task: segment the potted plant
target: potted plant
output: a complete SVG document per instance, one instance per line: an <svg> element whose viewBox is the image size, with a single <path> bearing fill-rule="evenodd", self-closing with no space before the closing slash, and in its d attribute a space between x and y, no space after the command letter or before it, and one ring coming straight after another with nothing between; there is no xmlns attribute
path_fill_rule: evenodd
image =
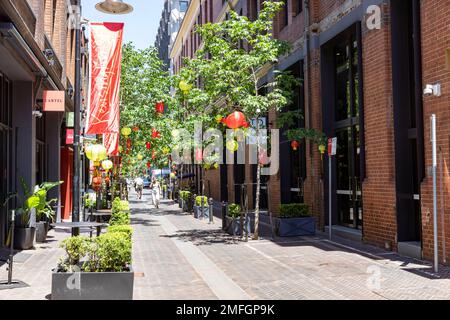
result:
<svg viewBox="0 0 450 320"><path fill-rule="evenodd" d="M275 230L278 236L282 237L315 235L315 228L316 222L315 217L311 216L308 205L301 203L296 203L292 204L284 204L280 205L280 213L279 217L275 218Z"/></svg>
<svg viewBox="0 0 450 320"><path fill-rule="evenodd" d="M134 274L131 264L132 252L132 247L131 238L128 232L111 229L106 233L95 238L91 238L80 236L68 238L60 245L66 250L66 256L61 259L57 267L52 274L52 291L51 296L52 300L131 300L133 296Z"/></svg>
<svg viewBox="0 0 450 320"><path fill-rule="evenodd" d="M195 199L195 204L193 207L194 213L194 217L197 218L205 218L209 217L210 211L209 213L209 209L208 200L206 196L197 196Z"/></svg>
<svg viewBox="0 0 450 320"><path fill-rule="evenodd" d="M191 212L193 209L192 193L190 191L186 190L180 192L180 197L182 201L182 207L183 211L187 212Z"/></svg>
<svg viewBox="0 0 450 320"><path fill-rule="evenodd" d="M134 274L132 267L132 234L133 230L130 224L128 202L116 198L112 205L112 217L107 232L94 239L80 236L69 238L63 241L61 245L66 251L66 256L61 259L52 275L52 300L131 300L133 296Z"/></svg>
<svg viewBox="0 0 450 320"><path fill-rule="evenodd" d="M46 240L47 234L49 228L49 224L53 219L55 212L51 206L53 203L57 202L57 199L52 199L47 202L47 194L49 190L61 184L63 182L56 182L52 183L47 182L35 187L34 196L39 197L39 204L35 207L36 215L36 242L43 242Z"/></svg>
<svg viewBox="0 0 450 320"><path fill-rule="evenodd" d="M249 235L251 232L251 218L247 215L243 220L241 224L241 209L240 205L232 203L228 205L228 210L226 218L226 232L231 235L243 235L246 231ZM242 227L242 223L244 227L244 233L242 232L243 228Z"/></svg>

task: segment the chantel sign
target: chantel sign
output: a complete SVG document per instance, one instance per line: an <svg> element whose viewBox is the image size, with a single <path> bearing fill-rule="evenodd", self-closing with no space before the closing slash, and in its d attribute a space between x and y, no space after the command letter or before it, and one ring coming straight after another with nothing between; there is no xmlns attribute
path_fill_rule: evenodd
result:
<svg viewBox="0 0 450 320"><path fill-rule="evenodd" d="M43 93L43 97L42 101L43 105L43 111L50 112L64 112L65 110L65 91L44 91Z"/></svg>

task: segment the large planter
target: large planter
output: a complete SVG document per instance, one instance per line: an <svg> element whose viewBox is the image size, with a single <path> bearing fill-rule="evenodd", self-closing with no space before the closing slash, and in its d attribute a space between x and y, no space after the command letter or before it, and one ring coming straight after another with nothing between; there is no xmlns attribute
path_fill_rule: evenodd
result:
<svg viewBox="0 0 450 320"><path fill-rule="evenodd" d="M315 235L315 231L316 221L315 217L302 217L300 218L275 218L275 224L276 234L281 237L304 236L308 236Z"/></svg>
<svg viewBox="0 0 450 320"><path fill-rule="evenodd" d="M239 236L245 235L245 233L250 234L251 234L252 230L250 217L248 215L244 218L243 227L245 228L242 228L241 221L240 217L236 218L231 217L227 216L226 219L226 226L225 231L229 234L234 236L238 235Z"/></svg>
<svg viewBox="0 0 450 320"><path fill-rule="evenodd" d="M14 248L20 250L28 250L33 248L36 230L34 227L29 227L25 228L19 227L15 227L14 230Z"/></svg>
<svg viewBox="0 0 450 320"><path fill-rule="evenodd" d="M53 272L52 277L52 284L51 299L54 300L133 300L134 273L132 270L128 272L85 272L73 273Z"/></svg>
<svg viewBox="0 0 450 320"><path fill-rule="evenodd" d="M40 243L45 242L47 235L47 231L46 222L37 222L36 225L36 242Z"/></svg>
<svg viewBox="0 0 450 320"><path fill-rule="evenodd" d="M207 206L203 207L194 205L193 207L194 215L195 218L208 218L209 216L209 206Z"/></svg>

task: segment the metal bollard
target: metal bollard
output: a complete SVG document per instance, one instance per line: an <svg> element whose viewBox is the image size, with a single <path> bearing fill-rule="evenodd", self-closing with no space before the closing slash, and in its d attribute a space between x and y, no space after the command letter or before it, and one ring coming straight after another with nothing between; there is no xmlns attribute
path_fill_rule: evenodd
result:
<svg viewBox="0 0 450 320"><path fill-rule="evenodd" d="M221 215L222 213L222 229L225 230L226 228L226 219L228 208L228 203L224 201L223 200L221 208L222 210Z"/></svg>
<svg viewBox="0 0 450 320"><path fill-rule="evenodd" d="M209 223L213 223L213 214L214 216L213 208L214 210L213 205L213 198L210 198L209 201Z"/></svg>

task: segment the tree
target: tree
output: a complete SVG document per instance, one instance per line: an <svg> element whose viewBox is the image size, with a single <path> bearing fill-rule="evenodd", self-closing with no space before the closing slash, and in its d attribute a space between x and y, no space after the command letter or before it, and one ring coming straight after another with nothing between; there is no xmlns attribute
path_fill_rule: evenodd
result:
<svg viewBox="0 0 450 320"><path fill-rule="evenodd" d="M215 105L209 108L210 114L221 114L235 110L241 110L249 119L256 119L256 136L260 136L259 118L272 109L279 111L290 102L291 90L286 84L294 81L291 76L273 69L281 56L288 53L290 49L289 43L274 39L272 32L273 20L278 11L284 6L283 2L265 1L263 8L255 21L250 21L246 16L240 16L235 12L231 10L228 20L217 23L208 23L196 29L203 41L203 46L196 54L196 58L185 61L186 65L184 76L192 83L196 83L197 97L201 97L205 101L216 101ZM257 183L255 200L255 229L254 238L259 239L259 207L261 184L261 166L257 164ZM274 71L274 79L266 83L262 83L262 78L270 68ZM256 141L257 155L261 155L261 142L259 137ZM265 94L261 94L262 89L268 92ZM193 104L193 108L199 105Z"/></svg>

